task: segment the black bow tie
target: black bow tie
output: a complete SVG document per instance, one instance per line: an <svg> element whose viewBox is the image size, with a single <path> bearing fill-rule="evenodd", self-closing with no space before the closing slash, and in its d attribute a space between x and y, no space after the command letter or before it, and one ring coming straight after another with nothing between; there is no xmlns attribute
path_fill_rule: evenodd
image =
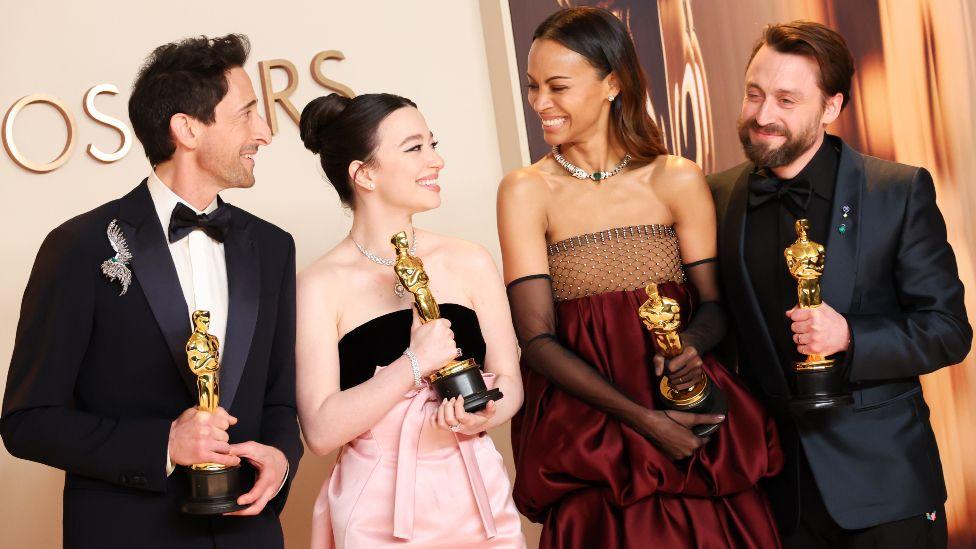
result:
<svg viewBox="0 0 976 549"><path fill-rule="evenodd" d="M172 213L168 230L168 238L170 243L178 241L199 227L209 236L218 242L224 242L229 229L231 214L230 208L222 204L210 214L197 214L190 208L182 203L178 203Z"/></svg>
<svg viewBox="0 0 976 549"><path fill-rule="evenodd" d="M807 179L802 177L786 182L775 177L769 177L760 172L752 174L749 181L749 209L755 208L772 200L780 200L796 217L807 210L812 194L812 183Z"/></svg>

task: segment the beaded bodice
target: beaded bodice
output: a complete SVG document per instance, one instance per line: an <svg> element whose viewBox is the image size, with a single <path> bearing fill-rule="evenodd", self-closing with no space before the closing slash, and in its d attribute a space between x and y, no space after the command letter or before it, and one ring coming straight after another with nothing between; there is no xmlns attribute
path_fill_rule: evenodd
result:
<svg viewBox="0 0 976 549"><path fill-rule="evenodd" d="M655 224L617 228L572 237L548 245L548 260L554 300L563 301L612 291L633 290L644 287L651 282L661 283L669 281L685 282L677 236L672 226Z"/></svg>

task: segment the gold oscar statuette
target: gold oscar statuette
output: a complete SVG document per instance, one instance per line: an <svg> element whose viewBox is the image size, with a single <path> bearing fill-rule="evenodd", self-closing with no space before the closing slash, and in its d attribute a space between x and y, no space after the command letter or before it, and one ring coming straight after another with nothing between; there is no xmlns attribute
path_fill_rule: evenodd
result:
<svg viewBox="0 0 976 549"><path fill-rule="evenodd" d="M245 508L237 503L237 499L241 494L238 466L232 467L214 463L200 463L190 465L191 495L182 505L182 512L191 514L212 515L220 514ZM215 412L219 405L219 343L217 337L209 333L210 313L204 310L195 310L192 315L193 330L186 344L185 350L189 369L196 377L197 401L197 410L205 412Z"/></svg>
<svg viewBox="0 0 976 549"><path fill-rule="evenodd" d="M672 358L680 355L683 349L678 332L680 325L680 308L677 302L673 299L660 295L656 283L649 283L646 288L648 298L639 309L639 314L645 326L651 334L656 346L665 358ZM674 404L675 409L686 409L700 403L707 396L708 379L704 372L700 379L693 386L683 390L678 390L672 387L667 376L662 376L660 383L660 392L665 401Z"/></svg>
<svg viewBox="0 0 976 549"><path fill-rule="evenodd" d="M677 301L669 297L661 295L657 283L650 283L644 288L649 298L638 308L638 314L652 337L655 346L666 359L674 358L682 353L683 349L679 333L681 324L680 307ZM661 377L659 388L660 399L664 406L670 409L695 413L709 413L720 414L725 413L726 400L723 392L711 382L708 375L703 370L701 376L692 387L681 390L673 388L667 375ZM717 430L720 424L698 425L691 430L700 436L707 436Z"/></svg>
<svg viewBox="0 0 976 549"><path fill-rule="evenodd" d="M428 375L426 379L436 390L442 399L460 396L464 398L464 409L468 412L483 410L489 401L501 399L502 393L496 388L488 390L481 375L481 371L474 359L461 360L452 360L436 371ZM405 232L399 232L392 236L391 243L396 253L394 269L399 284L413 295L415 306L422 323L426 323L441 317L439 307L429 287L429 278L420 259L410 254L408 238Z"/></svg>
<svg viewBox="0 0 976 549"><path fill-rule="evenodd" d="M798 302L800 308L810 309L818 307L822 304L819 281L823 274L825 255L825 250L822 245L809 240L808 236L809 226L809 221L805 219L796 220L795 229L798 237L796 241L784 251L787 266L791 275L796 279L798 284L797 288ZM795 370L814 370L831 368L835 361L820 355L808 355L805 361L795 363Z"/></svg>
<svg viewBox="0 0 976 549"><path fill-rule="evenodd" d="M852 402L852 396L845 393L844 380L835 366L835 360L821 355L807 355L806 359L793 364L795 376L795 394L789 405L794 413L802 414L811 411L832 408ZM803 309L817 308L822 304L820 280L823 275L826 254L824 246L809 239L810 225L808 219L798 219L795 224L797 240L784 251L787 268L797 282L798 306Z"/></svg>

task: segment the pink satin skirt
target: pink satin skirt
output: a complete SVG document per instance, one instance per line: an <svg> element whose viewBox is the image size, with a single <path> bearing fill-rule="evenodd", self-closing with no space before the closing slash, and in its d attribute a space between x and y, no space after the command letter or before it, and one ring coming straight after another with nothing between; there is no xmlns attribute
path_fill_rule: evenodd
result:
<svg viewBox="0 0 976 549"><path fill-rule="evenodd" d="M511 486L500 455L486 434L472 437L448 432L432 427L428 420L439 404L433 392L426 388L407 395L371 429L342 448L331 476L322 489L314 505L311 548L369 548L392 545L431 548L486 547L525 548L519 517L511 496ZM484 373L489 388L493 385L493 375Z"/></svg>

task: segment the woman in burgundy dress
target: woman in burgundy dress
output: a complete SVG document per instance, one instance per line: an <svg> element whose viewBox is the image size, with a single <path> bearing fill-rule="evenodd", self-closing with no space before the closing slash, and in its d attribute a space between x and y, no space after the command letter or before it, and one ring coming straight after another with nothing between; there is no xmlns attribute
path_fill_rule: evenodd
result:
<svg viewBox="0 0 976 549"><path fill-rule="evenodd" d="M717 251L714 206L702 172L693 162L668 154L646 108L646 84L626 27L608 11L576 7L555 13L536 30L528 61L528 100L539 117L552 154L505 177L499 189L498 220L508 292L522 352L525 404L513 424L516 470L514 497L520 512L543 525L541 547L662 547L673 548L780 547L770 508L757 482L778 472L782 458L774 425L738 379L707 353L724 335L726 329L714 262ZM678 300L683 318L683 353L665 364L637 315L649 281L658 283L661 294ZM694 384L705 371L729 399L726 417L661 410L654 399L661 373L680 389ZM709 439L698 438L691 430L696 424L722 424Z"/></svg>

